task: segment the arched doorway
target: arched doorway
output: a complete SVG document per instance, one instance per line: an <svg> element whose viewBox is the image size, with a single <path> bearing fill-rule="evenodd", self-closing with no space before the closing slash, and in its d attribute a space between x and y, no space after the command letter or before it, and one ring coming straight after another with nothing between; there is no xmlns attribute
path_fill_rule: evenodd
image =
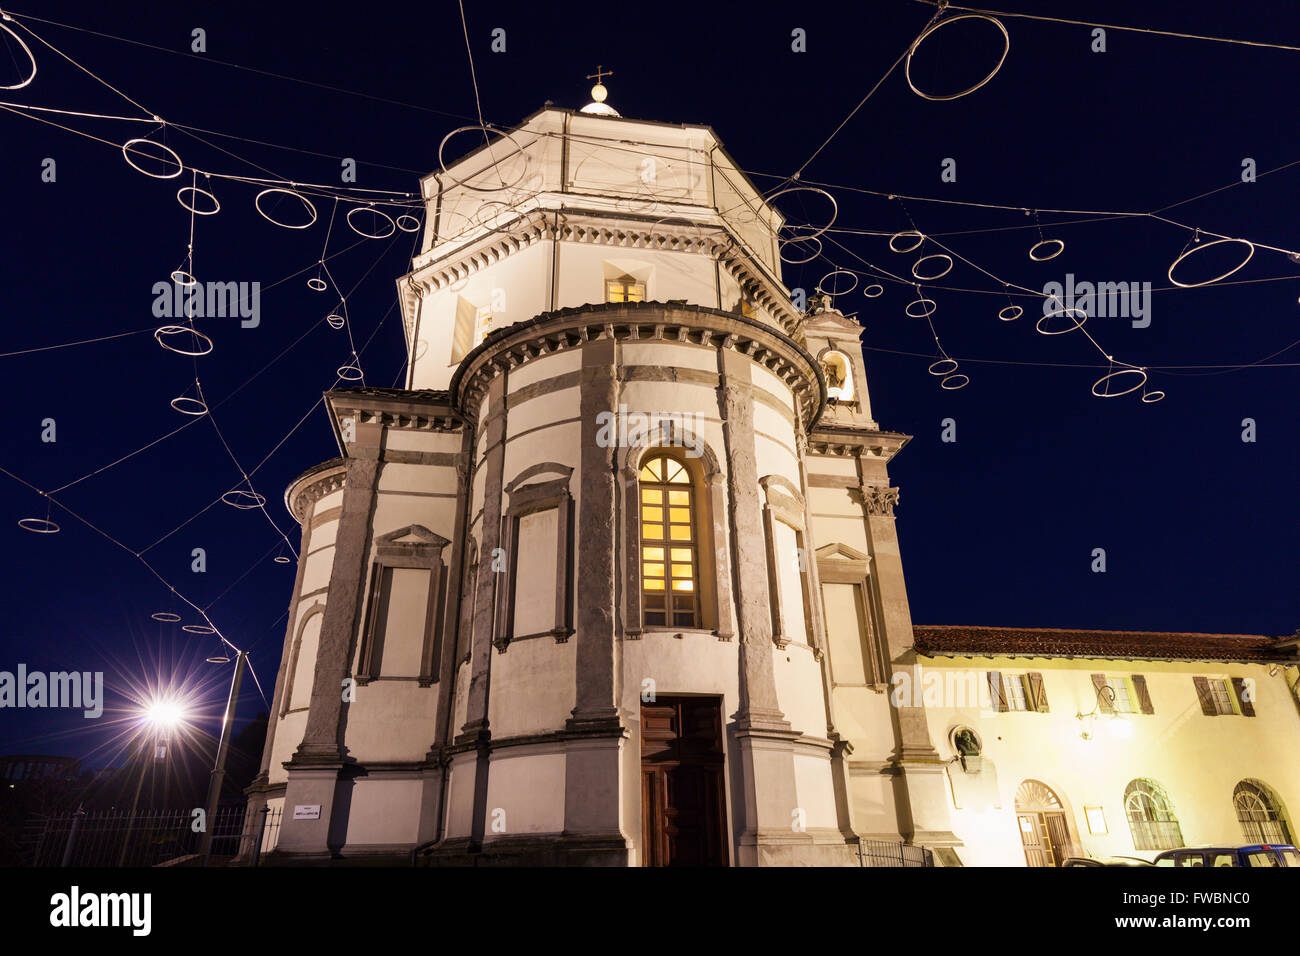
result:
<svg viewBox="0 0 1300 956"><path fill-rule="evenodd" d="M1047 867L1058 866L1073 853L1067 812L1061 801L1049 787L1037 780L1025 780L1017 789L1015 803L1018 826L1027 865L1031 867Z"/></svg>
<svg viewBox="0 0 1300 956"><path fill-rule="evenodd" d="M1245 838L1250 843L1270 844L1274 843L1291 844L1293 840L1280 799L1267 785L1257 780L1242 780L1234 790L1234 807Z"/></svg>

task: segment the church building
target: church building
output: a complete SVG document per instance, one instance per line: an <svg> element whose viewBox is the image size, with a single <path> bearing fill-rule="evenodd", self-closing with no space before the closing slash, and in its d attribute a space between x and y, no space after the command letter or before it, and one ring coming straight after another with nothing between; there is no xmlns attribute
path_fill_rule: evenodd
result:
<svg viewBox="0 0 1300 956"><path fill-rule="evenodd" d="M409 357L405 388L336 388L325 401L341 455L306 470L285 493L303 537L260 775L248 791L250 811L277 809L282 822L263 839L271 862L379 859L443 865L865 865L886 844L942 865L1053 865L1068 856L1130 852L1144 842L1239 840L1244 813L1268 841L1294 835L1284 804L1300 804L1300 726L1295 643L1266 638L914 627L908 604L888 466L910 439L877 423L859 344L862 327L819 293L797 307L782 280L784 217L745 176L709 127L625 119L607 105L602 84L580 112L546 106L510 130L467 128L446 139L438 170L421 181L426 213L421 248L397 286Z"/></svg>

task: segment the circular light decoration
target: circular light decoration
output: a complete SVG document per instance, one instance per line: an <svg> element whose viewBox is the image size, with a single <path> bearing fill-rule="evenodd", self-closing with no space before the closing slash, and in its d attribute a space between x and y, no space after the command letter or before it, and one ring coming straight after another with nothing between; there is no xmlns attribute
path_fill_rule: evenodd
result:
<svg viewBox="0 0 1300 956"><path fill-rule="evenodd" d="M954 360L946 357L931 364L928 368L928 372L932 375L941 377L945 377L950 375L958 369L958 363ZM939 366L951 366L938 369Z"/></svg>
<svg viewBox="0 0 1300 956"><path fill-rule="evenodd" d="M796 185L781 189L763 198L765 203L772 204L778 197L796 192L811 192L824 196L831 204L832 209L830 218L827 223L819 228L801 226L785 227L798 234L791 237L788 241L809 240L819 237L832 227L838 217L838 204L833 195L821 188L804 185ZM804 231L812 228L810 232Z"/></svg>
<svg viewBox="0 0 1300 956"><path fill-rule="evenodd" d="M393 219L381 210L376 209L371 206L358 206L349 211L346 216L346 221L349 227L358 235L367 239L383 239L393 235L396 228ZM369 231L359 228L353 220L353 216L359 213L365 213L374 217L368 225L376 227Z"/></svg>
<svg viewBox="0 0 1300 956"><path fill-rule="evenodd" d="M925 239L925 236L917 230L906 230L891 235L888 241L889 248L894 252L902 254L908 253L918 249ZM915 242L903 247L896 245L897 240L915 238Z"/></svg>
<svg viewBox="0 0 1300 956"><path fill-rule="evenodd" d="M956 373L947 376L941 380L941 387L946 390L956 390L964 387L971 381L967 375L960 373Z"/></svg>
<svg viewBox="0 0 1300 956"><path fill-rule="evenodd" d="M327 323L335 330L342 329L345 323L345 318L337 313L331 313L326 318Z"/></svg>
<svg viewBox="0 0 1300 956"><path fill-rule="evenodd" d="M209 663L220 664L227 664L231 662L231 659L223 648L219 650L204 660Z"/></svg>
<svg viewBox="0 0 1300 956"><path fill-rule="evenodd" d="M949 255L940 253L921 257L912 266L912 275L916 278L923 281L931 281L945 276L953 267L953 260ZM946 260L946 265L939 270L928 275L922 275L919 270L922 264L930 260Z"/></svg>
<svg viewBox="0 0 1300 956"><path fill-rule="evenodd" d="M274 225L288 229L300 230L308 228L317 221L317 212L315 206L306 197L293 190L276 187L262 190L255 198L254 202L256 211L265 219ZM307 221L302 223L284 222L271 217L263 208L262 203L263 198L272 194L279 194L291 196L299 201L310 217Z"/></svg>
<svg viewBox="0 0 1300 956"><path fill-rule="evenodd" d="M57 533L61 530L59 525L51 520L47 519L33 518L30 517L21 519L17 522L20 527L30 532L40 534L52 534Z"/></svg>
<svg viewBox="0 0 1300 956"><path fill-rule="evenodd" d="M1056 239L1046 239L1034 244L1030 249L1028 254L1030 259L1038 262L1047 261L1055 258L1063 252L1064 244L1062 240Z"/></svg>
<svg viewBox="0 0 1300 956"><path fill-rule="evenodd" d="M1012 304L1000 310L998 314L999 319L1003 321L1013 321L1019 318L1023 313L1023 308L1017 305Z"/></svg>
<svg viewBox="0 0 1300 956"><path fill-rule="evenodd" d="M154 334L155 339L163 348L181 355L196 357L210 354L213 350L213 343L206 335L186 326L166 325L157 329ZM195 340L201 340L200 350L188 350L177 347L168 343L164 338L183 334L191 335Z"/></svg>
<svg viewBox="0 0 1300 956"><path fill-rule="evenodd" d="M156 612L151 615L152 619L160 622L169 623L180 622L181 616L170 612Z"/></svg>
<svg viewBox="0 0 1300 956"><path fill-rule="evenodd" d="M121 148L125 160L132 168L151 178L160 179L172 179L180 175L184 168L179 156L175 151L164 145L144 138L133 138L124 143ZM132 153L157 162L175 165L175 170L168 173L156 173L144 168L132 160ZM140 148L137 144L147 145L170 156L150 155L148 151Z"/></svg>
<svg viewBox="0 0 1300 956"><path fill-rule="evenodd" d="M859 278L855 273L841 269L836 269L821 278L818 282L816 288L818 292L835 297L853 291L859 283ZM837 277L842 274L849 277L853 284L844 289L838 289L839 281ZM835 278L836 289L829 289L825 287L826 280Z"/></svg>
<svg viewBox="0 0 1300 956"><path fill-rule="evenodd" d="M989 82L1000 70L1009 51L1009 35L1003 24L996 18L981 14L962 14L938 21L928 28L915 40L908 52L905 64L905 77L909 86L913 92L925 99L933 101L948 101L957 99L976 91ZM965 19L983 20L993 24L1002 33L1004 48L997 63L989 73L976 84L961 92L945 95L934 95L923 92L914 84L910 71L912 59L917 49L923 41L944 26Z"/></svg>
<svg viewBox="0 0 1300 956"><path fill-rule="evenodd" d="M872 299L878 297L883 294L884 290L883 285L876 283L874 283L867 286L863 289L863 295L865 298Z"/></svg>
<svg viewBox="0 0 1300 956"><path fill-rule="evenodd" d="M37 72L37 65L33 54L25 42L14 31L0 22L0 29L11 36L17 42L29 59L31 66L30 74L20 82L16 84L0 85L0 90L17 90L25 87L33 81Z"/></svg>
<svg viewBox="0 0 1300 956"><path fill-rule="evenodd" d="M1035 327L1040 334L1047 335L1056 335L1068 333L1083 326L1087 318L1086 312L1077 308L1063 308L1046 314L1037 320ZM1074 322L1067 327L1049 330L1045 325L1050 320L1061 315Z"/></svg>
<svg viewBox="0 0 1300 956"><path fill-rule="evenodd" d="M286 556L282 555L278 555L272 560L278 564L287 564L291 563L291 559Z"/></svg>
<svg viewBox="0 0 1300 956"><path fill-rule="evenodd" d="M1143 369L1131 368L1122 368L1101 377L1092 387L1092 394L1097 397L1106 398L1118 397L1129 394L1143 387L1147 380L1147 374ZM1136 382L1122 391L1111 392L1106 383L1120 376L1137 376ZM1105 385L1104 391L1098 391L1098 387Z"/></svg>
<svg viewBox="0 0 1300 956"><path fill-rule="evenodd" d="M1243 268L1251 259L1255 250L1254 245L1245 239L1228 238L1215 240L1201 245L1195 245L1180 254L1169 267L1167 274L1169 279L1174 285L1184 288L1190 288L1208 285L1226 278ZM1198 251L1204 250L1225 243L1236 243L1246 247L1246 254L1240 263L1218 276L1201 282L1187 283L1181 282L1173 276L1174 269L1189 256Z"/></svg>
<svg viewBox="0 0 1300 956"><path fill-rule="evenodd" d="M823 245L820 238L814 236L805 238L794 238L786 240L778 240L778 253L781 260L789 264L796 265L809 263L822 254ZM799 259L785 257L785 247L791 244L805 241L816 243L817 247L813 253L805 258Z"/></svg>
<svg viewBox="0 0 1300 956"><path fill-rule="evenodd" d="M468 125L453 130L444 136L438 148L438 161L444 175L451 179L453 186L461 186L472 191L490 193L513 189L523 180L528 171L528 158L520 144L509 132L495 129L488 125ZM447 169L444 158L444 152L447 142L454 136L467 131L480 131L486 134L495 134L510 141L515 148L515 152L524 157L518 177L508 183L503 182L493 187L485 187L473 185L466 180L457 180ZM485 142L485 147L490 150L490 144ZM490 168L495 168L498 164L494 162Z"/></svg>
<svg viewBox="0 0 1300 956"><path fill-rule="evenodd" d="M211 191L194 186L180 188L176 195L177 200L183 208L197 215L207 216L214 215L220 211L221 205L219 201ZM195 201L201 196L205 197L211 204L210 208L200 208Z"/></svg>
<svg viewBox="0 0 1300 956"><path fill-rule="evenodd" d="M240 490L233 490L222 495L221 500L225 503L239 510L253 510L263 507L266 500L264 496L256 493Z"/></svg>
<svg viewBox="0 0 1300 956"><path fill-rule="evenodd" d="M176 269L169 275L174 283L188 289L198 284L196 278L189 273L180 269Z"/></svg>
<svg viewBox="0 0 1300 956"><path fill-rule="evenodd" d="M337 377L345 381L358 381L363 379L364 375L361 369L353 363L339 367L336 371Z"/></svg>
<svg viewBox="0 0 1300 956"><path fill-rule="evenodd" d="M428 348L428 344L427 340L417 340L414 358L417 360L423 357L427 352Z"/></svg>
<svg viewBox="0 0 1300 956"><path fill-rule="evenodd" d="M1161 390L1155 390L1151 392L1144 392L1141 399L1143 403L1151 404L1161 401L1165 396L1165 392Z"/></svg>
<svg viewBox="0 0 1300 956"><path fill-rule="evenodd" d="M909 317L916 318L927 317L935 312L937 305L934 300L922 297L908 303L905 308L905 312ZM920 306L920 310L914 311L913 306Z"/></svg>
<svg viewBox="0 0 1300 956"><path fill-rule="evenodd" d="M318 292L324 291L328 288L328 284L325 281L318 277L313 277L307 280L307 285L309 289Z"/></svg>
<svg viewBox="0 0 1300 956"><path fill-rule="evenodd" d="M183 414L196 417L201 416L207 413L207 406L202 400L185 396L180 396L171 400L170 404L173 409Z"/></svg>
<svg viewBox="0 0 1300 956"><path fill-rule="evenodd" d="M181 629L185 632L198 635L209 635L217 633L214 627L203 625L183 625Z"/></svg>
<svg viewBox="0 0 1300 956"><path fill-rule="evenodd" d="M417 218L408 214L401 214L396 218L395 223L396 228L406 233L415 233L420 227L420 223Z"/></svg>

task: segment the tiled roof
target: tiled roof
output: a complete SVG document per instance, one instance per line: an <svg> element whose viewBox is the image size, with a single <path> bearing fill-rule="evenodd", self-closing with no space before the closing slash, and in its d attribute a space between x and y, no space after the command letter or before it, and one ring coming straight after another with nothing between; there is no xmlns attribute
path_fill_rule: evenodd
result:
<svg viewBox="0 0 1300 956"><path fill-rule="evenodd" d="M1245 635L1033 628L1013 628L978 626L913 626L914 646L918 654L931 657L981 656L1109 658L1134 660L1295 661L1295 651L1279 646L1282 639L1260 635Z"/></svg>

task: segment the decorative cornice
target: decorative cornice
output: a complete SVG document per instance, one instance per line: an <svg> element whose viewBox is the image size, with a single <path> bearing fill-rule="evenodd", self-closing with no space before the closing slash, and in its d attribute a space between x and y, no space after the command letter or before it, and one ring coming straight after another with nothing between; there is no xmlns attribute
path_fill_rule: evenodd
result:
<svg viewBox="0 0 1300 956"><path fill-rule="evenodd" d="M475 417L489 384L501 370L519 367L537 357L582 347L586 342L607 339L623 342L675 342L735 350L767 368L791 388L806 419L805 428L818 420L826 404L826 388L820 365L795 341L771 325L733 313L701 306L654 302L586 305L542 314L530 320L494 331L461 362L448 387L456 407L469 419Z"/></svg>
<svg viewBox="0 0 1300 956"><path fill-rule="evenodd" d="M287 508L297 521L301 524L305 518L308 507L325 496L342 488L346 478L346 464L342 458L336 458L320 464L310 469L290 484L285 493L285 503Z"/></svg>

